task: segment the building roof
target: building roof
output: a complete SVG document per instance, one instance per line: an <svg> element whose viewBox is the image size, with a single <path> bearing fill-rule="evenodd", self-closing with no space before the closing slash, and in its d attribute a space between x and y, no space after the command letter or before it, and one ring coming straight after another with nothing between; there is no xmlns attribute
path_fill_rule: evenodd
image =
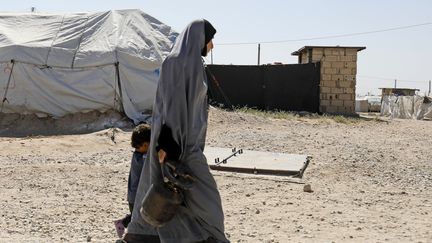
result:
<svg viewBox="0 0 432 243"><path fill-rule="evenodd" d="M357 51L360 51L366 49L366 47L362 47L348 46L305 46L290 54L294 55L298 55L304 51L315 48L342 48L357 49Z"/></svg>

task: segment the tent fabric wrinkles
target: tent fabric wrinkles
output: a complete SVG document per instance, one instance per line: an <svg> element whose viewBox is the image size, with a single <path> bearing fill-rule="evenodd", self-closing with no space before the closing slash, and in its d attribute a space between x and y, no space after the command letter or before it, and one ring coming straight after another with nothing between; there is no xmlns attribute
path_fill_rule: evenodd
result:
<svg viewBox="0 0 432 243"><path fill-rule="evenodd" d="M420 120L425 119L432 119L432 97L415 95L416 96L383 96L381 108L381 116L390 116L391 118L412 119Z"/></svg>
<svg viewBox="0 0 432 243"><path fill-rule="evenodd" d="M43 14L35 13L0 13L0 91L3 113L37 114L58 117L73 113L95 110L104 111L109 109L124 110L127 116L136 122L144 119L143 112L151 109L155 95L160 66L178 34L173 29L139 10L115 10L106 12L90 13Z"/></svg>

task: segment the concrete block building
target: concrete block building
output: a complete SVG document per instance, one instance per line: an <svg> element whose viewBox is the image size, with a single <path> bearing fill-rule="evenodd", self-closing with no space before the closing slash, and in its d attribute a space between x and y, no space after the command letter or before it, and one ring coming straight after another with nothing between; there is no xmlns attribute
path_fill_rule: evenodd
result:
<svg viewBox="0 0 432 243"><path fill-rule="evenodd" d="M291 54L298 56L298 64L320 62L320 101L319 110L324 113L339 114L344 114L346 115L355 114L355 95L356 85L357 63L357 53L362 50L366 49L366 47L336 46L305 46Z"/></svg>

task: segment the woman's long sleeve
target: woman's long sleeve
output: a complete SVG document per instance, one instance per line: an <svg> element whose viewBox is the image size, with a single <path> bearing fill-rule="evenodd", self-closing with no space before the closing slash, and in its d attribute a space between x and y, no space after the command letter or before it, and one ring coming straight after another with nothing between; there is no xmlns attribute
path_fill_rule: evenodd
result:
<svg viewBox="0 0 432 243"><path fill-rule="evenodd" d="M161 150L160 149L164 150L167 154L167 159L170 160L178 160L180 156L181 152L181 148L180 147L175 141L172 135L172 129L165 124L162 127L158 140L158 144L156 148L157 151Z"/></svg>

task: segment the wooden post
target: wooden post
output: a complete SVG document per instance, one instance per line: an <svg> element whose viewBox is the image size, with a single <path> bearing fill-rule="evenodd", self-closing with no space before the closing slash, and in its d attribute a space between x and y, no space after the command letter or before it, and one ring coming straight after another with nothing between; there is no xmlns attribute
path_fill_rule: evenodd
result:
<svg viewBox="0 0 432 243"><path fill-rule="evenodd" d="M258 64L256 65L260 65L260 44L258 44Z"/></svg>
<svg viewBox="0 0 432 243"><path fill-rule="evenodd" d="M432 95L431 94L431 80L429 80L429 87L428 96Z"/></svg>

